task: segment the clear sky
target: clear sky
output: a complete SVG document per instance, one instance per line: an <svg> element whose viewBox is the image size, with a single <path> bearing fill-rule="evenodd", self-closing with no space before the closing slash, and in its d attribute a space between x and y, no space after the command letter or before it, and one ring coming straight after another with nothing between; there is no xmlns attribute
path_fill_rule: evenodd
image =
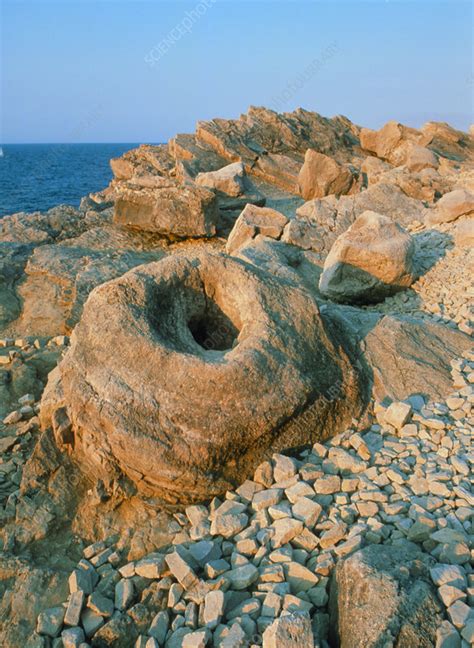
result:
<svg viewBox="0 0 474 648"><path fill-rule="evenodd" d="M193 2L172 1L86 0L79 1L1 0L1 142L161 142L179 132L193 132L196 120L217 117L236 117L251 105L265 105L285 112L300 106L327 116L343 114L363 126L378 127L391 118L419 127L426 120L443 120L465 130L472 121L474 79L472 65L472 4L463 0L375 0L363 2L330 0L197 0Z"/></svg>

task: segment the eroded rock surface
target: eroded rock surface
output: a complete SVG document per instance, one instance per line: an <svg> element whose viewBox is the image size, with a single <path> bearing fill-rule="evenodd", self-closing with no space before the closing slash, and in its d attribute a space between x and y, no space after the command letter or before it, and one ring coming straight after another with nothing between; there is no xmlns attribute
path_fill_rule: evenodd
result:
<svg viewBox="0 0 474 648"><path fill-rule="evenodd" d="M441 606L436 596L436 591L430 579L429 570L430 562L415 545L403 542L392 547L372 546L365 548L338 564L335 570L331 587L331 632L335 645L345 648L383 648L388 645L395 645L404 648L415 646L430 648L435 645L436 629L442 620Z"/></svg>
<svg viewBox="0 0 474 648"><path fill-rule="evenodd" d="M323 329L315 301L307 291L267 275L247 264L222 255L208 254L196 256L177 256L145 266L95 290L88 299L80 324L76 327L69 351L60 366L64 399L75 433L72 447L97 473L113 472L116 466L142 488L179 500L203 498L220 491L250 469L270 448L296 446L337 430L362 407L362 399L349 360L342 349L336 350ZM299 426L298 419L308 407L317 409L319 399L323 410L310 426ZM342 397L330 404L320 399L337 382ZM111 345L121 351L110 355Z"/></svg>
<svg viewBox="0 0 474 648"><path fill-rule="evenodd" d="M316 198L320 198L331 194L340 195L348 193L352 185L354 179L350 169L339 164L330 157L317 152L309 148L305 155L305 160L298 177L298 188L302 196L306 200L310 200Z"/></svg>
<svg viewBox="0 0 474 648"><path fill-rule="evenodd" d="M411 236L400 226L388 218L372 211L365 211L357 219L350 228L336 240L325 261L319 285L321 292L335 301L349 303L367 303L379 301L389 295L409 287L415 279L414 261L415 245Z"/></svg>

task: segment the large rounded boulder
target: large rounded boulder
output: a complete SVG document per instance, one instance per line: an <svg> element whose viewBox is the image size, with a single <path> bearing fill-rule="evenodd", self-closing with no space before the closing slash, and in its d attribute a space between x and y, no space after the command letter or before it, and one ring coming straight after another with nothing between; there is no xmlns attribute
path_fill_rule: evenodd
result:
<svg viewBox="0 0 474 648"><path fill-rule="evenodd" d="M144 493L158 495L169 501L192 501L220 493L246 476L270 451L302 445L344 429L362 410L358 379L344 350L326 334L315 300L305 289L274 277L244 262L218 253L200 253L175 256L137 268L95 289L89 297L66 354L55 377L54 394L63 393L52 405L50 388L45 395L43 425L52 420L58 444L67 443L71 452L95 478L125 473Z"/></svg>
<svg viewBox="0 0 474 648"><path fill-rule="evenodd" d="M358 217L348 230L339 236L334 243L325 261L319 285L321 292L333 301L347 303L367 303L381 301L386 297L410 286L415 279L414 261L415 247L413 238L399 225L386 216L367 210Z"/></svg>

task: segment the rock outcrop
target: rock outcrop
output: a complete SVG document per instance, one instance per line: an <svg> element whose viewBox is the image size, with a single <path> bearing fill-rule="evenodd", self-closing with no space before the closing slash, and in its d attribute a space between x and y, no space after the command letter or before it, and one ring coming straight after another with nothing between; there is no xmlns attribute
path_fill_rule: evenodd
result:
<svg viewBox="0 0 474 648"><path fill-rule="evenodd" d="M367 303L379 301L390 295L411 285L415 279L414 268L414 242L411 236L400 226L387 217L372 211L364 211L349 229L336 240L325 261L323 272L320 279L319 288L324 295L335 301L349 303Z"/></svg>
<svg viewBox="0 0 474 648"><path fill-rule="evenodd" d="M226 246L227 253L233 254L252 240L259 235L270 237L277 240L281 238L285 226L288 222L288 218L274 209L257 207L251 205L247 205L238 218L228 238Z"/></svg>
<svg viewBox="0 0 474 648"><path fill-rule="evenodd" d="M134 186L122 188L115 205L114 220L115 224L124 225L136 229L160 234L172 238L211 237L216 233L216 224L218 217L218 210L217 203L214 193L201 187L179 186L167 186L160 188L138 188Z"/></svg>
<svg viewBox="0 0 474 648"><path fill-rule="evenodd" d="M96 289L89 298L66 355L59 368L65 405L74 430L73 450L97 475L114 474L117 468L146 492L153 492L172 500L193 500L217 494L248 472L269 450L300 445L343 428L362 406L357 377L342 349L335 348L324 331L316 303L309 293L295 285L283 282L244 263L225 256L210 253L194 256L176 256L142 267ZM300 424L299 420L309 408L314 414L310 423ZM328 401L324 395L337 384L337 398Z"/></svg>
<svg viewBox="0 0 474 648"><path fill-rule="evenodd" d="M196 184L209 188L215 189L230 196L239 196L243 194L245 189L244 185L245 169L243 163L237 162L226 166L216 171L211 171L203 173L199 173L196 177Z"/></svg>
<svg viewBox="0 0 474 648"><path fill-rule="evenodd" d="M474 215L474 194L469 191L462 189L458 189L445 194L430 211L427 216L427 220L428 224L432 224L445 223L453 221L464 215L470 214Z"/></svg>
<svg viewBox="0 0 474 648"><path fill-rule="evenodd" d="M451 368L451 358L463 356L471 347L471 338L458 330L448 329L439 323L421 320L409 315L393 314L382 315L376 312L367 312L354 307L329 304L322 309L323 318L327 321L326 328L330 330L335 328L341 331L352 345L363 349L362 360L365 364L373 396L378 401L396 401L408 399L412 394L420 394L429 399L441 399L448 393L452 383Z"/></svg>
<svg viewBox="0 0 474 648"><path fill-rule="evenodd" d="M368 546L336 565L331 586L331 632L334 644L343 648L383 648L388 645L395 645L401 648L411 648L415 646L430 648L435 645L436 629L443 619L442 610L429 574L430 562L415 544L403 542L393 546Z"/></svg>
<svg viewBox="0 0 474 648"><path fill-rule="evenodd" d="M298 177L298 189L300 193L305 200L310 200L314 198L320 198L331 194L340 195L348 193L351 188L354 178L349 168L339 164L332 158L309 148L305 155L305 160Z"/></svg>

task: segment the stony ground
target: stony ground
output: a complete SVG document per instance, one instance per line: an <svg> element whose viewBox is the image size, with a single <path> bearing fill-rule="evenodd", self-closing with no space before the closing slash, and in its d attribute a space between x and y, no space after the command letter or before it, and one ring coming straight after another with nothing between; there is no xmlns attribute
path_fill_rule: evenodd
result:
<svg viewBox="0 0 474 648"><path fill-rule="evenodd" d="M277 454L258 468L253 479L207 505L192 505L174 516L181 527L170 546L131 563L112 541L99 542L84 548L83 557L69 578L70 595L63 605L43 611L38 618L37 632L53 638L61 634L64 647L76 646L94 636L94 645L132 635L131 618L140 633L134 645L149 648L163 645L188 647L261 645L270 646L275 619L288 623L285 613L310 612L315 645L325 646L328 636L328 586L335 563L367 544L395 545L408 539L432 557L430 575L449 618L437 628L438 646L470 646L474 640L474 574L471 566L472 514L474 499L470 491L473 458L472 441L474 390L474 353L453 361L453 392L444 403L425 403L417 396L409 402L377 407L377 423L361 435L350 430L326 443L318 443L295 458ZM309 627L297 626L293 630L300 633L301 646L308 646Z"/></svg>

